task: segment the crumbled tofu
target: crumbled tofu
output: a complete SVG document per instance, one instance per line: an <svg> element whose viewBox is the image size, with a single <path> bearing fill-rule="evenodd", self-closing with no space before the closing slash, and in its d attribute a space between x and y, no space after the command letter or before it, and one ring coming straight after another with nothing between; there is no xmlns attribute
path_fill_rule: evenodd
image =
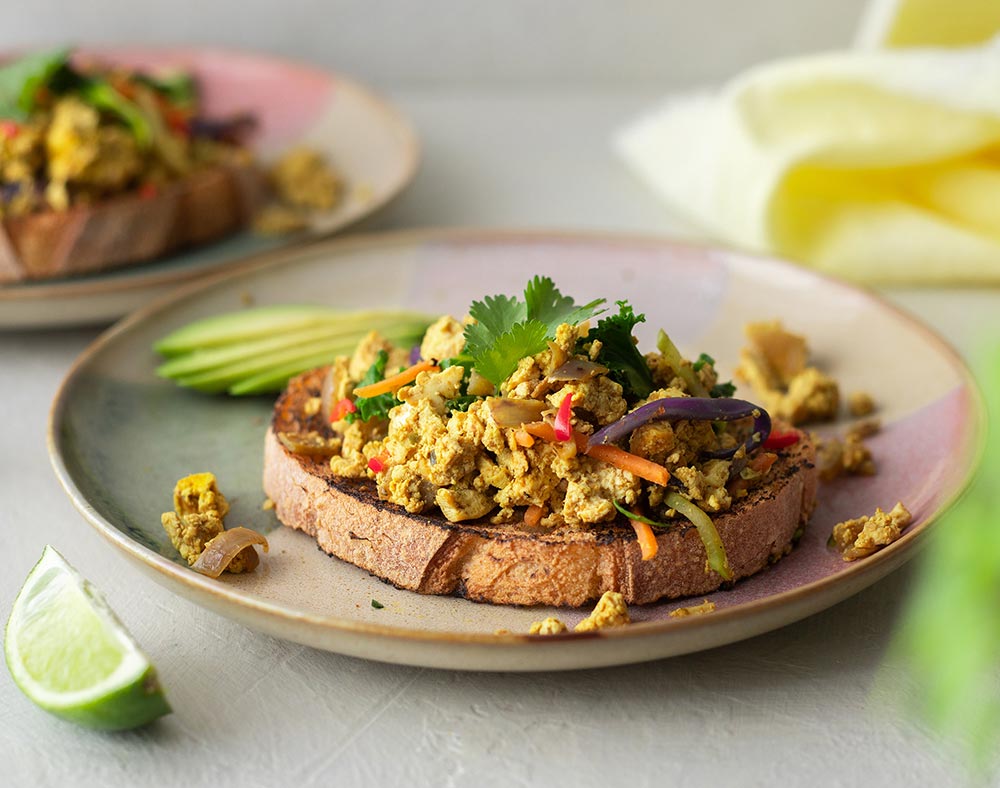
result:
<svg viewBox="0 0 1000 788"><path fill-rule="evenodd" d="M847 404L849 413L855 417L862 417L867 416L873 413L875 409L875 405L873 397L867 392L863 391L857 391L851 393L848 398Z"/></svg>
<svg viewBox="0 0 1000 788"><path fill-rule="evenodd" d="M707 613L713 612L716 608L715 604L706 599L699 605L677 608L669 613L669 617L685 617L695 615L701 615Z"/></svg>
<svg viewBox="0 0 1000 788"><path fill-rule="evenodd" d="M862 440L878 433L881 429L881 422L877 419L865 419L852 424L845 432L845 439L853 439Z"/></svg>
<svg viewBox="0 0 1000 788"><path fill-rule="evenodd" d="M575 631L580 632L627 625L631 620L622 593L608 591L603 594L591 614L575 626Z"/></svg>
<svg viewBox="0 0 1000 788"><path fill-rule="evenodd" d="M214 474L206 472L189 475L179 480L176 484L173 497L175 509L178 515L182 517L189 514L215 514L220 520L229 512L229 504L218 488Z"/></svg>
<svg viewBox="0 0 1000 788"><path fill-rule="evenodd" d="M275 503L271 498L266 498L262 504L261 508L265 511L270 511L275 509Z"/></svg>
<svg viewBox="0 0 1000 788"><path fill-rule="evenodd" d="M308 225L308 218L298 209L277 203L271 203L260 209L253 218L252 226L255 233L269 236L284 235L304 230Z"/></svg>
<svg viewBox="0 0 1000 788"><path fill-rule="evenodd" d="M568 631L567 627L560 619L553 617L548 617L543 620L532 623L529 632L530 635L551 635L564 633Z"/></svg>
<svg viewBox="0 0 1000 788"><path fill-rule="evenodd" d="M174 546L189 565L193 565L204 550L207 543L224 531L223 521L215 514L192 514L178 515L175 511L161 514L161 523Z"/></svg>
<svg viewBox="0 0 1000 788"><path fill-rule="evenodd" d="M821 480L831 481L842 475L876 475L877 469L871 451L856 434L849 432L843 440L833 437L820 441L817 453L817 461Z"/></svg>
<svg viewBox="0 0 1000 788"><path fill-rule="evenodd" d="M912 516L901 502L898 502L888 514L878 507L873 515L861 517L836 524L832 532L832 542L842 554L845 561L851 561L868 556L885 546L899 539L903 530L912 521Z"/></svg>
<svg viewBox="0 0 1000 788"><path fill-rule="evenodd" d="M808 356L807 346L804 337L786 331L780 320L772 320L747 324L744 329L746 336L766 363L768 371L772 374L771 380L777 384L769 387L789 386L793 378L805 370Z"/></svg>
<svg viewBox="0 0 1000 788"><path fill-rule="evenodd" d="M840 399L838 383L815 367L806 365L807 349L803 338L785 331L778 320L765 323L751 323L744 328L751 345L741 351L741 362L736 372L737 376L750 384L772 416L796 425L810 422L831 420L836 417Z"/></svg>
<svg viewBox="0 0 1000 788"><path fill-rule="evenodd" d="M464 331L465 327L461 322L448 315L444 315L437 320L427 329L420 346L421 358L439 361L457 356L462 352L465 346Z"/></svg>
<svg viewBox="0 0 1000 788"><path fill-rule="evenodd" d="M175 512L168 512L161 515L161 523L174 546L189 565L193 565L211 540L218 536L225 530L223 519L229 511L229 504L216 485L216 479L213 473L198 473L179 479L174 490L174 500ZM251 570L258 564L258 558L253 547L249 546L233 558L226 571L237 573Z"/></svg>
<svg viewBox="0 0 1000 788"><path fill-rule="evenodd" d="M330 210L341 198L342 184L339 177L331 168L319 152L304 146L298 146L285 154L275 163L270 172L271 181L281 202L293 207L310 210Z"/></svg>

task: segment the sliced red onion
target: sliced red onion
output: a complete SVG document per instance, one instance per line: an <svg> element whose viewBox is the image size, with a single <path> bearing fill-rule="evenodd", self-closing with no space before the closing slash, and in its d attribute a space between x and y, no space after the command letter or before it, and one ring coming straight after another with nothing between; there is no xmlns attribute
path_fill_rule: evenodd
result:
<svg viewBox="0 0 1000 788"><path fill-rule="evenodd" d="M411 349L408 360L409 360L409 365L412 366L418 363L421 359L421 345L416 343Z"/></svg>
<svg viewBox="0 0 1000 788"><path fill-rule="evenodd" d="M573 358L561 365L547 376L548 381L580 381L587 380L609 371L607 367L586 359Z"/></svg>
<svg viewBox="0 0 1000 788"><path fill-rule="evenodd" d="M768 438L771 428L771 420L768 413L760 406L740 399L700 397L669 397L656 400L640 407L590 436L589 445L617 443L645 424L659 420L692 420L731 421L751 417L755 418L752 433L745 444L747 455ZM739 447L704 453L710 458L725 459L731 458Z"/></svg>

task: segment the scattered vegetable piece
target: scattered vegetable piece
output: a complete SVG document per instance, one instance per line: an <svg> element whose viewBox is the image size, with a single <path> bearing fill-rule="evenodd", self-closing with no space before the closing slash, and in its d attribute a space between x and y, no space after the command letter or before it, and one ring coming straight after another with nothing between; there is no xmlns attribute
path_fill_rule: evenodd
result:
<svg viewBox="0 0 1000 788"><path fill-rule="evenodd" d="M385 606L376 599L372 598L371 601L371 607L374 609L384 609Z"/></svg>
<svg viewBox="0 0 1000 788"><path fill-rule="evenodd" d="M265 553L269 551L267 539L257 532L243 526L225 530L206 544L205 548L193 565L193 569L212 578L217 578L226 570L240 553L247 549L245 571L252 571L259 562L256 551L252 550L252 545L261 545Z"/></svg>
<svg viewBox="0 0 1000 788"><path fill-rule="evenodd" d="M796 430L792 429L786 432L771 432L761 445L764 449L783 449L793 445L799 442L801 438L801 433Z"/></svg>
<svg viewBox="0 0 1000 788"><path fill-rule="evenodd" d="M347 414L354 413L357 411L357 407L351 398L342 398L335 404L331 410L329 421L335 422L345 418Z"/></svg>
<svg viewBox="0 0 1000 788"><path fill-rule="evenodd" d="M572 437L572 429L571 425L572 411L572 405L574 396L572 392L564 396L561 402L556 415L553 426L553 430L556 440L564 442L569 441Z"/></svg>
<svg viewBox="0 0 1000 788"><path fill-rule="evenodd" d="M708 514L690 500L675 491L669 491L664 497L664 504L674 509L693 523L696 527L706 549L709 567L716 572L725 580L733 580L733 574L730 568L723 544L714 523Z"/></svg>
<svg viewBox="0 0 1000 788"><path fill-rule="evenodd" d="M640 456L611 445L598 444L589 446L586 451L587 455L631 473L638 477L662 486L666 486L670 478L670 472L663 466Z"/></svg>
<svg viewBox="0 0 1000 788"><path fill-rule="evenodd" d="M380 381L356 388L354 394L359 399L368 399L383 394L396 391L400 388L415 380L421 372L434 372L440 369L433 361L427 360L418 363L394 375L388 377Z"/></svg>
<svg viewBox="0 0 1000 788"><path fill-rule="evenodd" d="M539 524L543 516L545 511L543 507L535 504L533 504L527 508L524 517L524 524L530 527L537 527Z"/></svg>

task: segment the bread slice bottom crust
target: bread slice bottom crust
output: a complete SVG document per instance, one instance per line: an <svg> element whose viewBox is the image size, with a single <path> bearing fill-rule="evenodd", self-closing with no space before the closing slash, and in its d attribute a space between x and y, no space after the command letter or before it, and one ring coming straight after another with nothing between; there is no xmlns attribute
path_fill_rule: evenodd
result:
<svg viewBox="0 0 1000 788"><path fill-rule="evenodd" d="M630 605L708 593L723 586L723 578L707 568L705 548L695 528L682 519L675 528L657 532L658 554L651 560L643 561L634 531L625 518L587 528L533 528L521 523L493 525L487 519L452 524L439 514L410 514L400 506L379 500L374 482L334 476L326 460L292 453L279 442L275 433L302 427L295 414L307 396L314 396L322 375L317 370L294 380L276 405L274 421L265 438L263 485L281 523L313 536L322 550L359 567L400 588L425 594L454 595L494 604L582 606L607 591L619 591ZM752 491L728 512L713 516L736 581L754 574L791 551L795 534L807 521L815 505L818 478L813 444L805 440L779 453L770 484Z"/></svg>

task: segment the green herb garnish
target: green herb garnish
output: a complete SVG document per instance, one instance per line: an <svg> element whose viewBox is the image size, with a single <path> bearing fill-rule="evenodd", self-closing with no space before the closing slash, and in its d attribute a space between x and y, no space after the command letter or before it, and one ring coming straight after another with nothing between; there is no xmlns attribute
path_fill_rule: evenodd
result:
<svg viewBox="0 0 1000 788"><path fill-rule="evenodd" d="M508 296L489 296L480 301L474 301L469 311L476 322L465 327L466 352L481 375L497 387L515 371L521 358L534 355L544 350L548 341L554 337L558 326L564 323L576 324L603 312L598 308L606 301L599 299L578 307L572 298L561 294L550 278L535 276L527 285L524 292L524 301Z"/></svg>
<svg viewBox="0 0 1000 788"><path fill-rule="evenodd" d="M736 386L730 381L722 383L719 383L713 386L710 392L710 396L714 398L725 397L732 397L736 390Z"/></svg>
<svg viewBox="0 0 1000 788"><path fill-rule="evenodd" d="M48 85L60 71L68 68L69 50L59 49L25 56L0 67L0 117L17 121L27 120L36 103L39 91Z"/></svg>
<svg viewBox="0 0 1000 788"><path fill-rule="evenodd" d="M387 419L389 412L398 402L394 392L387 392L371 397L359 397L355 399L356 411L349 414L345 417L349 424L358 421L367 421L373 418ZM384 350L379 350L375 361L358 384L357 388L377 383L385 378L385 370L388 360L388 353Z"/></svg>
<svg viewBox="0 0 1000 788"><path fill-rule="evenodd" d="M375 599L373 598L371 601L371 607L374 609L384 609L384 605Z"/></svg>
<svg viewBox="0 0 1000 788"><path fill-rule="evenodd" d="M446 400L445 406L448 411L467 411L472 404L482 399L481 397L473 395L463 395L447 401Z"/></svg>
<svg viewBox="0 0 1000 788"><path fill-rule="evenodd" d="M644 516L631 511L622 505L616 500L612 500L613 504L618 511L630 519L642 522L651 526L661 528L669 528L674 527L675 523L668 523L658 522Z"/></svg>
<svg viewBox="0 0 1000 788"><path fill-rule="evenodd" d="M635 325L646 320L643 314L636 315L627 301L617 301L619 313L600 320L595 328L592 328L582 343L591 343L598 339L602 344L597 360L610 370L609 377L621 384L626 400L633 402L645 398L652 392L654 385L651 374L643 356L638 350L632 336Z"/></svg>

